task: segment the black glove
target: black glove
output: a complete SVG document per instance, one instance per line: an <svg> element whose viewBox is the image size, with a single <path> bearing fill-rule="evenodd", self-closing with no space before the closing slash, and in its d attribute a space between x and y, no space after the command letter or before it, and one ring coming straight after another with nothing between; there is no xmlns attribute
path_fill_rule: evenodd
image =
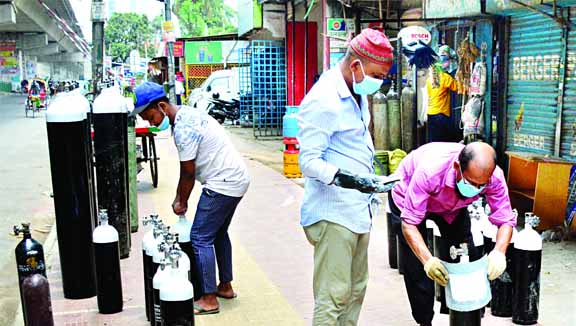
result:
<svg viewBox="0 0 576 326"><path fill-rule="evenodd" d="M336 174L333 184L342 188L355 189L364 193L381 193L389 191L394 187L395 183L401 180L396 176L391 176L387 177L383 176L379 176L372 174L363 174L357 175L340 169Z"/></svg>

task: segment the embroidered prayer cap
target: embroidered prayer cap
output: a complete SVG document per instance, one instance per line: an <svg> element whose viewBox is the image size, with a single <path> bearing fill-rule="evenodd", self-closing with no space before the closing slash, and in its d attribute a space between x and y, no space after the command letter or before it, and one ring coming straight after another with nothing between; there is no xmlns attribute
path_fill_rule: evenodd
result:
<svg viewBox="0 0 576 326"><path fill-rule="evenodd" d="M360 34L353 38L349 45L356 54L377 64L390 64L393 60L393 48L385 34L379 31L369 28L365 28Z"/></svg>

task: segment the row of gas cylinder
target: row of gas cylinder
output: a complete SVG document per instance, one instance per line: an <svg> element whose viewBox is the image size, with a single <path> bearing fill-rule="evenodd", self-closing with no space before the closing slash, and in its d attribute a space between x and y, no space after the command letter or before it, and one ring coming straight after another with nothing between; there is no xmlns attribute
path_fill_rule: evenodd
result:
<svg viewBox="0 0 576 326"><path fill-rule="evenodd" d="M490 282L491 301L487 305L490 309L492 315L499 317L512 317L513 323L521 325L530 325L537 324L539 312L540 275L542 254L542 241L540 236L533 228L539 224L539 218L530 213L526 213L524 230L518 232L514 228L512 239L506 253L507 267L503 274L498 278ZM495 244L498 228L488 220L489 206L484 206L481 199L469 206L468 210L471 221L471 229L476 255L468 257L470 262L478 260L493 250ZM447 309L446 301L446 289L436 284L436 300L441 303L441 313L450 313L450 326L479 326L484 313L484 308L464 313ZM448 248L455 243L443 238L439 229L433 221L428 219L426 223L426 235L425 239L428 247L435 256L449 263L457 263L463 261L451 257ZM404 273L404 264L399 251L402 247L399 243L398 230L392 223L388 216L388 254L390 267L398 270L400 274Z"/></svg>
<svg viewBox="0 0 576 326"><path fill-rule="evenodd" d="M156 214L142 220L144 224L153 226L145 235L142 242L146 315L152 326L194 326L194 299L193 275L194 265L189 257L194 257L190 240L191 223L183 215L172 228L163 224ZM48 280L46 276L46 265L42 245L31 237L29 224L23 222L22 227L14 227L15 234L23 233L23 239L15 249L24 323L28 326L54 326ZM123 311L123 300L118 231L108 223L108 213L101 209L99 216L100 224L94 231L92 237L96 271L97 297L98 311L103 314L113 314Z"/></svg>
<svg viewBox="0 0 576 326"><path fill-rule="evenodd" d="M393 83L386 95L380 91L376 92L372 97L372 110L373 130L374 146L376 150L386 150L401 149L408 153L416 147L416 125L417 110L416 93L409 83L403 88L400 97Z"/></svg>

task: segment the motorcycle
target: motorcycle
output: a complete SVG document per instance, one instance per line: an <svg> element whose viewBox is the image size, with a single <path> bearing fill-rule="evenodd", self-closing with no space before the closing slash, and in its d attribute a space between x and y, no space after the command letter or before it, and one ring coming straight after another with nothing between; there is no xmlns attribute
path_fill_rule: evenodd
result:
<svg viewBox="0 0 576 326"><path fill-rule="evenodd" d="M240 114L239 108L241 103L236 99L232 99L229 101L221 99L219 93L214 93L209 100L209 104L207 108L208 114L218 121L222 125L226 119L231 120L235 124L239 124Z"/></svg>

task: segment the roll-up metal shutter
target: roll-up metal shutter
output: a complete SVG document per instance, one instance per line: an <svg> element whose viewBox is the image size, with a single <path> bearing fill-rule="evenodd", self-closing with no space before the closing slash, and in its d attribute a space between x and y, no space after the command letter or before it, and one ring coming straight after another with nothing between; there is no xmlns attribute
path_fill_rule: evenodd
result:
<svg viewBox="0 0 576 326"><path fill-rule="evenodd" d="M566 68L566 82L564 98L564 103L562 113L562 124L561 143L560 154L562 158L572 161L576 161L576 30L572 29L568 35L567 63ZM576 17L576 8L571 8L570 13L570 17Z"/></svg>
<svg viewBox="0 0 576 326"><path fill-rule="evenodd" d="M509 48L509 69L507 99L507 150L529 152L547 155L554 155L555 128L557 116L559 75L562 50L562 29L554 20L540 14L524 12L511 17Z"/></svg>

